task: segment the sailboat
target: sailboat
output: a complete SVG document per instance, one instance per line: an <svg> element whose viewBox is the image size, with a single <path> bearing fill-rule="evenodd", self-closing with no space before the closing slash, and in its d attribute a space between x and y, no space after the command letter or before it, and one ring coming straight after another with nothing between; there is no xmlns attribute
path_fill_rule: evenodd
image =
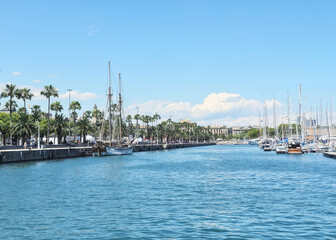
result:
<svg viewBox="0 0 336 240"><path fill-rule="evenodd" d="M133 153L133 147L131 144L127 143L127 140L123 140L122 135L122 107L121 86L121 81L120 72L119 75L119 87L118 108L118 118L117 116L118 124L118 137L117 141L113 142L111 142L111 146L106 147L106 155L129 155ZM111 127L111 115L110 113L109 121ZM109 104L109 111L111 108L111 101ZM110 91L109 89L109 93L110 95ZM117 127L113 128L116 129L116 128Z"/></svg>
<svg viewBox="0 0 336 240"><path fill-rule="evenodd" d="M111 82L110 65L110 61L108 62L109 72L109 77L108 100L108 111L109 115L108 119L109 125L109 141L101 141L103 147L100 147L100 144L98 144L98 149L96 155L101 156L128 155L133 154L133 147L129 142L128 144L128 139L124 139L122 136L122 108L121 85L121 78L119 72L119 91L117 116L113 122L114 126L113 130L117 133L117 139L113 139L112 128L112 95Z"/></svg>

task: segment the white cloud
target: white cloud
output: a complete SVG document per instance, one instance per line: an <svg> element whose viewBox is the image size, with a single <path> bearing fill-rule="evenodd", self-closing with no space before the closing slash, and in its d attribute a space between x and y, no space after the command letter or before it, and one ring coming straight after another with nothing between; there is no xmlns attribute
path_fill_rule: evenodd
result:
<svg viewBox="0 0 336 240"><path fill-rule="evenodd" d="M47 76L50 78L56 78L58 76L55 74L51 74Z"/></svg>
<svg viewBox="0 0 336 240"><path fill-rule="evenodd" d="M187 102L181 102L177 103L169 101L157 100L153 100L140 104L136 103L131 105L127 108L127 112L132 115L136 113L136 108L139 107L139 114L153 115L156 111L164 119L171 117L176 121L188 118L191 120L203 125L214 124L231 126L238 125L257 125L259 120L259 112L263 112L263 104L261 101L253 99L246 99L238 94L222 92L223 93L211 93L204 99L202 103L193 105ZM269 109L273 105L272 100L265 101ZM276 101L278 106L282 106L280 102Z"/></svg>
<svg viewBox="0 0 336 240"><path fill-rule="evenodd" d="M90 25L89 27L88 25L88 36L90 37L95 36L96 33L100 31L101 30L94 25Z"/></svg>
<svg viewBox="0 0 336 240"><path fill-rule="evenodd" d="M21 74L21 72L13 72L12 75L16 76L20 76Z"/></svg>
<svg viewBox="0 0 336 240"><path fill-rule="evenodd" d="M88 92L81 93L81 92L74 90L76 91L71 91L70 96L71 100L88 100L93 99L101 97L100 96L94 93ZM67 92L63 94L60 94L59 97L61 99L68 99L69 97L69 93Z"/></svg>
<svg viewBox="0 0 336 240"><path fill-rule="evenodd" d="M36 83L40 83L42 81L40 80L34 80L31 82Z"/></svg>

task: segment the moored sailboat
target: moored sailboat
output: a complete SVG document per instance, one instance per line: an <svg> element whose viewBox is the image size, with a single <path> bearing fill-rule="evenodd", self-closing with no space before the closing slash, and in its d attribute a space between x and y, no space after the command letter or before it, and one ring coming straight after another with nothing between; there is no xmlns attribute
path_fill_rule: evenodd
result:
<svg viewBox="0 0 336 240"><path fill-rule="evenodd" d="M129 142L127 138L122 138L122 108L121 85L121 78L119 73L119 91L117 115L113 122L114 124L113 128L114 132L117 132L117 138L113 140L112 127L112 96L111 81L110 66L110 62L108 62L109 70L109 78L108 101L108 111L109 115L108 119L109 125L109 132L108 141L98 141L97 145L97 149L94 149L94 155L103 156L125 155L129 155L133 153L133 146Z"/></svg>

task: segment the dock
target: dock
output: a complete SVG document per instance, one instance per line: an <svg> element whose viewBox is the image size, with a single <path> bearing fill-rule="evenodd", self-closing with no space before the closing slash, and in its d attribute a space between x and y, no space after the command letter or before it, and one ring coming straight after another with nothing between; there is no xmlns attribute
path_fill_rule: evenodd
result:
<svg viewBox="0 0 336 240"><path fill-rule="evenodd" d="M93 155L93 151L92 146L61 146L54 145L50 146L46 146L45 148L38 149L36 148L30 149L23 149L22 147L4 148L0 149L0 164L13 163L35 161L42 161L69 158L84 157ZM167 144L146 144L134 145L133 152L153 151L173 149L193 147L215 145L215 143L171 143Z"/></svg>
<svg viewBox="0 0 336 240"><path fill-rule="evenodd" d="M324 152L323 155L325 157L336 159L336 152Z"/></svg>
<svg viewBox="0 0 336 240"><path fill-rule="evenodd" d="M56 147L40 149L12 149L0 150L0 164L7 163L21 162L36 161L49 160L65 158L72 158L77 157L92 156L92 146L81 146L79 147Z"/></svg>

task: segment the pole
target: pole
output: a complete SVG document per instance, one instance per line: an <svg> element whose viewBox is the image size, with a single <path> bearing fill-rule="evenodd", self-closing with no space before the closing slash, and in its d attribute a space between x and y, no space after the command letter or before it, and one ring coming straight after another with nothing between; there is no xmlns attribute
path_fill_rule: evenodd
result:
<svg viewBox="0 0 336 240"><path fill-rule="evenodd" d="M112 99L111 80L110 65L110 61L108 61L109 80L109 86L108 99L108 103L109 111L108 109L109 115L109 142L111 146L112 143L112 111L111 107Z"/></svg>
<svg viewBox="0 0 336 240"><path fill-rule="evenodd" d="M122 105L121 90L121 75L119 72L119 132L120 130L119 137L121 142L122 138L122 125L121 127L122 123L121 117Z"/></svg>
<svg viewBox="0 0 336 240"><path fill-rule="evenodd" d="M157 124L157 120L158 120L156 116L156 132L157 144L158 146L158 133ZM155 113L156 115L158 114L156 113Z"/></svg>
<svg viewBox="0 0 336 240"><path fill-rule="evenodd" d="M70 120L71 116L70 115L70 92L73 90L71 89L67 89L69 93L69 133L68 138L69 136L68 141L69 145L71 141L70 140L71 129Z"/></svg>
<svg viewBox="0 0 336 240"><path fill-rule="evenodd" d="M136 120L136 137L135 135L136 139L140 138L139 137L139 131L138 118ZM137 107L137 116L139 116L139 107ZM137 139L137 144L138 144L138 140Z"/></svg>
<svg viewBox="0 0 336 240"><path fill-rule="evenodd" d="M38 149L40 149L40 124L38 121Z"/></svg>
<svg viewBox="0 0 336 240"><path fill-rule="evenodd" d="M303 128L302 124L303 126L302 121L302 104L301 89L301 84L299 84L299 119L298 124L301 125L301 134L297 133L297 134L299 137L300 139L300 134L302 138L302 129L303 131L302 126Z"/></svg>

